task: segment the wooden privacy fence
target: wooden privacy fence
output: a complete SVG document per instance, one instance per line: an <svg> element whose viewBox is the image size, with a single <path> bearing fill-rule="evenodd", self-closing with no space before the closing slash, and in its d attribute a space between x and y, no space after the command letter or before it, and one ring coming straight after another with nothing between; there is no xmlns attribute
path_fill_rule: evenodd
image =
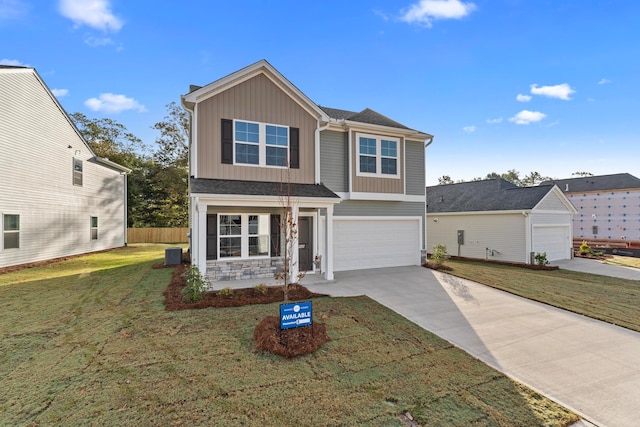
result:
<svg viewBox="0 0 640 427"><path fill-rule="evenodd" d="M187 235L190 230L187 228L127 228L127 243L187 243L188 239Z"/></svg>

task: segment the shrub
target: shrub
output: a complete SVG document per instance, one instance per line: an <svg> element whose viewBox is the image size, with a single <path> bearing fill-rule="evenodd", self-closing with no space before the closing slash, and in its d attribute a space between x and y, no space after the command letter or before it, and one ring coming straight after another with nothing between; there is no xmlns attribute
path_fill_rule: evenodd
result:
<svg viewBox="0 0 640 427"><path fill-rule="evenodd" d="M230 287L226 287L221 289L216 293L220 296L224 297L228 297L233 295L233 289L230 288Z"/></svg>
<svg viewBox="0 0 640 427"><path fill-rule="evenodd" d="M187 283L182 292L183 300L190 302L196 302L203 299L205 291L208 287L208 283L207 281L200 272L197 266L191 266L183 275Z"/></svg>
<svg viewBox="0 0 640 427"><path fill-rule="evenodd" d="M591 248L588 244L587 241L583 241L579 248L579 253L584 256L584 255L588 255L592 253L592 249Z"/></svg>
<svg viewBox="0 0 640 427"><path fill-rule="evenodd" d="M438 265L440 265L444 263L449 257L446 245L440 244L438 244L433 246L433 252L431 256L431 259Z"/></svg>
<svg viewBox="0 0 640 427"><path fill-rule="evenodd" d="M254 288L255 291L261 293L259 294L265 295L267 291L267 285L263 283L262 283L255 285Z"/></svg>
<svg viewBox="0 0 640 427"><path fill-rule="evenodd" d="M534 259L535 257L536 264L540 266L544 266L550 263L549 262L547 259L547 255L546 252L542 252L544 253L536 253Z"/></svg>

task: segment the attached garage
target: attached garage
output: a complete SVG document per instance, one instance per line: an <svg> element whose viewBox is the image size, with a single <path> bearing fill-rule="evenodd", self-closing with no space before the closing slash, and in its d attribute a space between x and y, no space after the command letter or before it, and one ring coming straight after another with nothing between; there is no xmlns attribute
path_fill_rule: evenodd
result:
<svg viewBox="0 0 640 427"><path fill-rule="evenodd" d="M341 271L400 266L419 265L420 261L421 239L421 218L412 217L370 218L356 217L350 218L334 217L334 271Z"/></svg>
<svg viewBox="0 0 640 427"><path fill-rule="evenodd" d="M567 259L571 258L571 250L572 242L570 225L562 225L560 226L533 226L532 238L533 242L533 251L536 253L547 253L547 260L552 261Z"/></svg>

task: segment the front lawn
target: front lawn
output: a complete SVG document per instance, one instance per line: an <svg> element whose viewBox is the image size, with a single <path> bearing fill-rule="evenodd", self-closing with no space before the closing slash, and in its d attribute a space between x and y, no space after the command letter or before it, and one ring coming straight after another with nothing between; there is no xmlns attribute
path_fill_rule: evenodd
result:
<svg viewBox="0 0 640 427"><path fill-rule="evenodd" d="M630 280L564 270L541 271L476 261L449 260L445 264L453 268L450 274L490 286L530 299L542 302L577 313L640 332L640 280Z"/></svg>
<svg viewBox="0 0 640 427"><path fill-rule="evenodd" d="M164 247L147 245L88 256L0 276L0 425L302 425L348 425L397 426L408 425L407 412L422 426L567 426L578 419L574 414L520 385L444 341L366 297L350 298L314 298L314 317L326 324L331 341L312 354L292 360L257 352L252 341L253 329L264 316L277 315L278 304L166 312L162 294L170 279L172 269L151 269L152 264L162 261Z"/></svg>

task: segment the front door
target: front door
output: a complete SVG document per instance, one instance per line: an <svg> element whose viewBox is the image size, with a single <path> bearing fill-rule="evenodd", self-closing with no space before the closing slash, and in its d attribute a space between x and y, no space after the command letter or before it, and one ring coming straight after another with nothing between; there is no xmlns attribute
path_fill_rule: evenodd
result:
<svg viewBox="0 0 640 427"><path fill-rule="evenodd" d="M313 264L313 217L301 216L298 219L298 229L299 271L303 272L314 271Z"/></svg>

